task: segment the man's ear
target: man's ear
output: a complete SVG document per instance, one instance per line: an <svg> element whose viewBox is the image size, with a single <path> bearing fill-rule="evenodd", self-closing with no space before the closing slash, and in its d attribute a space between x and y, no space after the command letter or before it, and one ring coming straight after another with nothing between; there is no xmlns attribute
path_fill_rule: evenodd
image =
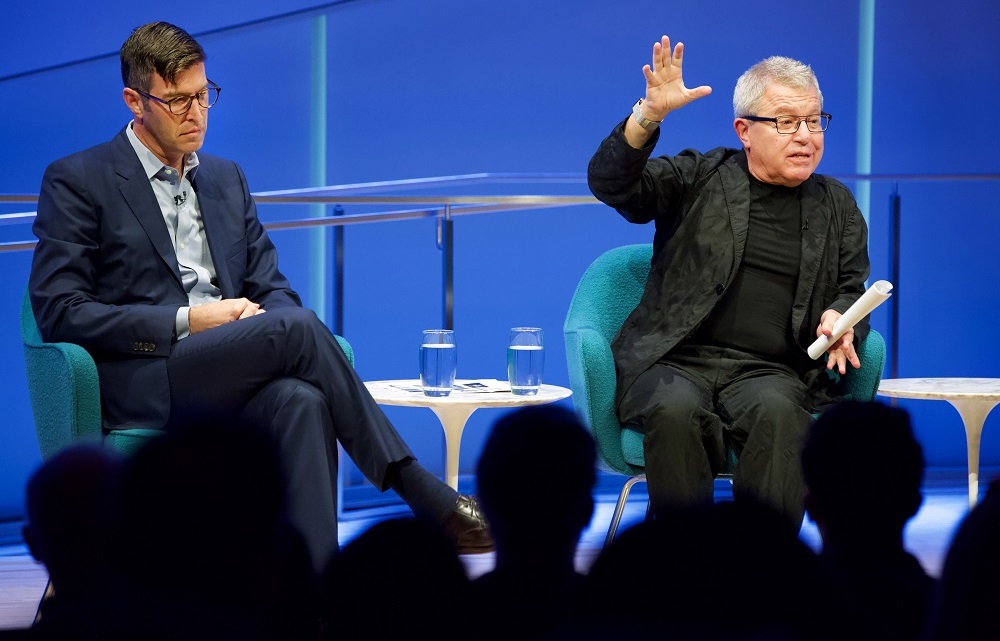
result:
<svg viewBox="0 0 1000 641"><path fill-rule="evenodd" d="M740 118L734 119L734 129L744 148L749 147L749 137L748 139L749 123L745 120Z"/></svg>
<svg viewBox="0 0 1000 641"><path fill-rule="evenodd" d="M123 100L133 115L136 120L141 121L142 109L142 100L140 95L134 90L127 87L123 89Z"/></svg>

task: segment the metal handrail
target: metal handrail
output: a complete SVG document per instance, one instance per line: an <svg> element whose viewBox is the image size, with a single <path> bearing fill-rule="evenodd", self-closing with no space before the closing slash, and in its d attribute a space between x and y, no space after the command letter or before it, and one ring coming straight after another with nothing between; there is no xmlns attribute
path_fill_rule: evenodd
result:
<svg viewBox="0 0 1000 641"><path fill-rule="evenodd" d="M577 173L478 173L470 174L348 184L329 186L259 192L254 194L255 200L260 204L271 203L366 202L395 202L391 197L377 197L373 200L345 200L347 198L373 192L382 193L405 189L492 183L535 183L586 184L586 175ZM1000 181L1000 174L825 174L844 182L996 181ZM397 202L443 203L450 202L481 202L497 199L491 196L473 197L415 197L411 200L402 200ZM0 203L35 203L38 198L38 194L0 194ZM405 199L412 197L399 197Z"/></svg>
<svg viewBox="0 0 1000 641"><path fill-rule="evenodd" d="M446 329L452 327L453 242L452 220L455 216L600 203L594 196L559 195L471 196L434 196L388 195L392 191L488 184L586 184L586 175L563 173L479 173L473 174L350 184L253 193L256 204L291 204L426 205L417 208L350 214L343 214L339 207L332 216L318 216L302 219L266 222L263 226L269 230L296 229L427 218L437 218L437 245L443 252L444 288L444 321ZM900 214L898 184L902 182L983 181L1000 181L1000 174L827 174L843 182L890 182L896 185L890 206L892 229L892 281L897 287L899 274L898 239ZM898 295L891 310L891 369L894 376L896 368L896 339ZM0 225L25 224L34 218L34 212L0 215ZM36 241L0 242L0 253L33 250ZM38 194L0 194L0 203L36 203ZM342 266L338 260L337 278L340 283Z"/></svg>
<svg viewBox="0 0 1000 641"><path fill-rule="evenodd" d="M259 204L351 204L370 205L393 204L425 204L430 206L424 208L404 209L265 222L264 227L269 230L293 229L428 218L450 218L455 216L594 204L600 204L594 196L557 196L535 195L501 196L390 196L280 195L255 194L254 199ZM36 215L33 211L9 214L0 214L0 225L30 224ZM0 242L0 252L21 251L33 249L35 241ZM37 202L37 196L23 195L18 196L0 195L0 202Z"/></svg>
<svg viewBox="0 0 1000 641"><path fill-rule="evenodd" d="M437 221L437 247L442 250L443 284L443 323L445 328L453 328L453 289L454 275L452 222L455 216L582 205L600 204L594 196L557 195L471 196L433 195L416 196L384 195L388 192L408 189L490 183L586 183L582 175L560 174L468 174L470 175L354 184L256 193L252 195L257 204L325 204L338 205L333 214L298 219L264 222L264 227L270 231L277 230L330 227L340 228L352 224L433 218ZM344 214L339 206L344 204L367 205L427 205L422 207L350 214ZM34 220L35 212L0 215L0 225L27 224ZM0 243L0 253L33 250L36 240ZM37 195L0 195L0 202L37 203ZM343 265L339 258L343 237L336 238L338 257L335 269L335 283L342 283ZM343 288L337 285L334 292L335 310L342 309ZM338 311L334 330L343 333L341 316ZM372 196L359 195L379 191L382 195Z"/></svg>

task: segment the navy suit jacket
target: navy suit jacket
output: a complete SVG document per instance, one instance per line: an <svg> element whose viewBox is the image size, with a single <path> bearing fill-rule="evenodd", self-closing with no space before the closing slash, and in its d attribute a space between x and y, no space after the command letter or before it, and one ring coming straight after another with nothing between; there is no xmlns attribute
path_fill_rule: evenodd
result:
<svg viewBox="0 0 1000 641"><path fill-rule="evenodd" d="M161 427L169 417L170 399L166 361L175 342L174 329L177 309L188 304L170 237L149 181L124 129L111 141L53 162L44 173L33 230L37 238L29 280L30 297L41 334L46 341L76 343L88 350L97 364L101 390L105 427ZM302 304L278 268L276 250L260 222L242 170L233 162L199 151L200 166L193 181L218 282L224 298L246 297L267 309Z"/></svg>

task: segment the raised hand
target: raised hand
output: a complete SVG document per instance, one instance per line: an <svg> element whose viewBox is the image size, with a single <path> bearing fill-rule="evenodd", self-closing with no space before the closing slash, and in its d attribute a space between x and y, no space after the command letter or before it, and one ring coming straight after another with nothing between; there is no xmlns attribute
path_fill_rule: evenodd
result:
<svg viewBox="0 0 1000 641"><path fill-rule="evenodd" d="M699 98L709 95L712 90L710 86L700 86L690 89L685 86L682 75L682 64L684 48L683 43L678 42L671 53L670 40L667 36L662 36L661 41L654 44L653 48L652 63L644 66L642 70L646 80L646 95L641 106L644 116L653 120L662 120L671 111L679 108Z"/></svg>

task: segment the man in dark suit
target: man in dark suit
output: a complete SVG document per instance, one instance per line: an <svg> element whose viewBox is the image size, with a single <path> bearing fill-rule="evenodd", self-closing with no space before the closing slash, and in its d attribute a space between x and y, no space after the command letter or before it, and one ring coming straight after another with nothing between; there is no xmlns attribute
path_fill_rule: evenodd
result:
<svg viewBox="0 0 1000 641"><path fill-rule="evenodd" d="M44 339L82 344L98 363L105 429L133 426L160 428L211 413L269 426L278 440L290 485L292 519L305 535L316 569L323 568L336 545L337 440L371 482L383 491L392 487L418 515L442 523L462 553L488 551L493 545L474 499L460 495L422 467L369 394L329 329L307 308L278 268L276 251L259 219L242 170L233 162L200 152L207 131L208 111L222 90L206 77L205 51L187 32L159 21L136 28L120 49L124 101L134 118L113 140L51 163L44 174L33 232L38 236L29 282L32 306Z"/></svg>

